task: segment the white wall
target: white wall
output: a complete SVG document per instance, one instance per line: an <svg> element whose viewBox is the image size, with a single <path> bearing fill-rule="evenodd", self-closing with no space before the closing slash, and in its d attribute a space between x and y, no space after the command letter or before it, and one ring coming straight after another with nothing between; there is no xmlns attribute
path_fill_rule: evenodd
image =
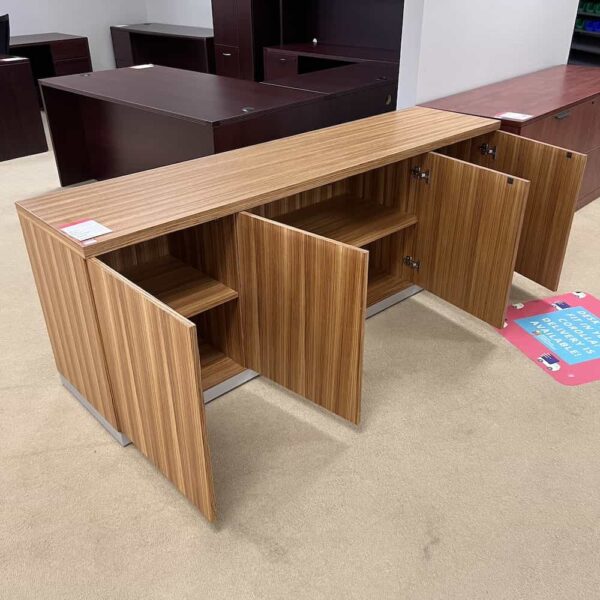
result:
<svg viewBox="0 0 600 600"><path fill-rule="evenodd" d="M399 108L426 101L566 62L568 56L577 8L578 0L406 0L407 16L404 27L403 52L400 73L401 78Z"/></svg>
<svg viewBox="0 0 600 600"><path fill-rule="evenodd" d="M180 25L186 25L212 28L212 9L211 0L147 0L147 21L152 22L161 22Z"/></svg>
<svg viewBox="0 0 600 600"><path fill-rule="evenodd" d="M48 32L60 32L87 36L89 40L94 70L114 68L114 59L110 37L110 25L146 22L146 0L0 0L0 14L10 13L11 33L15 35Z"/></svg>

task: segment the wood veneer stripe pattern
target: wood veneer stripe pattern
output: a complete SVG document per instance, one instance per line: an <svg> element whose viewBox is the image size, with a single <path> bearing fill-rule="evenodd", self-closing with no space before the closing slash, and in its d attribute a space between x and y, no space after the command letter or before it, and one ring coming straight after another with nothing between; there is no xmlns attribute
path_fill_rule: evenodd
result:
<svg viewBox="0 0 600 600"><path fill-rule="evenodd" d="M107 359L116 404L121 420L122 430L145 456L211 521L216 518L212 473L205 423L197 333L194 325L121 276L99 260L93 258L88 263L104 343L107 350Z"/></svg>
<svg viewBox="0 0 600 600"><path fill-rule="evenodd" d="M114 405L91 287L84 259L59 242L45 230L24 216L20 215L21 224L58 371L65 377L116 430L121 431Z"/></svg>
<svg viewBox="0 0 600 600"><path fill-rule="evenodd" d="M473 140L468 144L469 152L466 159L476 164L531 181L520 245L516 263L516 271L554 291L558 286L587 159L585 155L504 132L497 132ZM484 142L496 147L496 158L482 155L480 147Z"/></svg>
<svg viewBox="0 0 600 600"><path fill-rule="evenodd" d="M356 424L360 421L363 343L365 322L368 261L367 252L243 212L238 217L241 286L240 297L244 327L247 366L332 412Z"/></svg>
<svg viewBox="0 0 600 600"><path fill-rule="evenodd" d="M416 202L418 221L414 246L409 239L405 252L420 261L420 269L414 273L414 283L479 318L499 328L503 326L507 301L512 282L518 244L526 205L529 182L431 152L423 163L423 169L431 171L429 183L414 181L418 188Z"/></svg>
<svg viewBox="0 0 600 600"><path fill-rule="evenodd" d="M111 180L62 191L18 203L18 208L50 227L67 244L85 257L94 256L141 241L255 207L354 175L485 133L499 129L498 121L417 107L403 111L389 113L217 155ZM66 223L85 218L96 219L114 231L98 239L96 244L84 246L59 232L57 228Z"/></svg>

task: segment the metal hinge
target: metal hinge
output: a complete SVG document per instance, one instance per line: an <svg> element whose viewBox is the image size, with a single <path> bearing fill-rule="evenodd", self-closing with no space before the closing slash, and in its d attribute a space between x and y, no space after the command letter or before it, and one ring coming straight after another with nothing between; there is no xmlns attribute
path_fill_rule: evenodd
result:
<svg viewBox="0 0 600 600"><path fill-rule="evenodd" d="M405 256L403 259L403 263L410 268L419 271L420 267L420 261L415 259L411 256Z"/></svg>
<svg viewBox="0 0 600 600"><path fill-rule="evenodd" d="M424 171L421 167L417 166L411 169L411 173L413 178L429 183L430 179L430 171L428 170Z"/></svg>
<svg viewBox="0 0 600 600"><path fill-rule="evenodd" d="M489 144L485 143L484 143L479 148L482 155L493 157L494 161L497 157L497 146L493 146Z"/></svg>

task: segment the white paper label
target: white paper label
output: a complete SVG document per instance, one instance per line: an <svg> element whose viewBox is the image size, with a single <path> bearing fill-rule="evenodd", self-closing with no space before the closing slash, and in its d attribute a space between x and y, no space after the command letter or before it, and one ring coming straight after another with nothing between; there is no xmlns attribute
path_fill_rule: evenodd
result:
<svg viewBox="0 0 600 600"><path fill-rule="evenodd" d="M526 121L534 117L531 115L522 113L512 112L506 112L495 115L496 118L517 121Z"/></svg>
<svg viewBox="0 0 600 600"><path fill-rule="evenodd" d="M130 67L132 69L144 69L151 68L155 65L151 64L145 64L141 65L138 65Z"/></svg>
<svg viewBox="0 0 600 600"><path fill-rule="evenodd" d="M113 232L112 230L94 220L83 220L65 225L60 228L64 233L79 241L83 241Z"/></svg>

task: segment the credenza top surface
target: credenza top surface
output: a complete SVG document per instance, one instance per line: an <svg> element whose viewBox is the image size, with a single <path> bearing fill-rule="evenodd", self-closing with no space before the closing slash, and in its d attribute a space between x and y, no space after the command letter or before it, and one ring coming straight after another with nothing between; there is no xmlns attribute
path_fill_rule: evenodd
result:
<svg viewBox="0 0 600 600"><path fill-rule="evenodd" d="M245 210L297 193L396 162L498 129L500 121L419 107L388 113L332 127L113 179L58 191L17 203L17 209L31 217L84 257L90 257ZM65 235L60 229L66 224L87 219L95 220L113 231L90 244L81 243Z"/></svg>
<svg viewBox="0 0 600 600"><path fill-rule="evenodd" d="M561 65L499 82L422 104L427 107L475 115L488 118L499 118L498 115L509 112L530 115L530 119L522 121L503 117L502 122L520 126L524 125L600 94L600 68L574 65Z"/></svg>

